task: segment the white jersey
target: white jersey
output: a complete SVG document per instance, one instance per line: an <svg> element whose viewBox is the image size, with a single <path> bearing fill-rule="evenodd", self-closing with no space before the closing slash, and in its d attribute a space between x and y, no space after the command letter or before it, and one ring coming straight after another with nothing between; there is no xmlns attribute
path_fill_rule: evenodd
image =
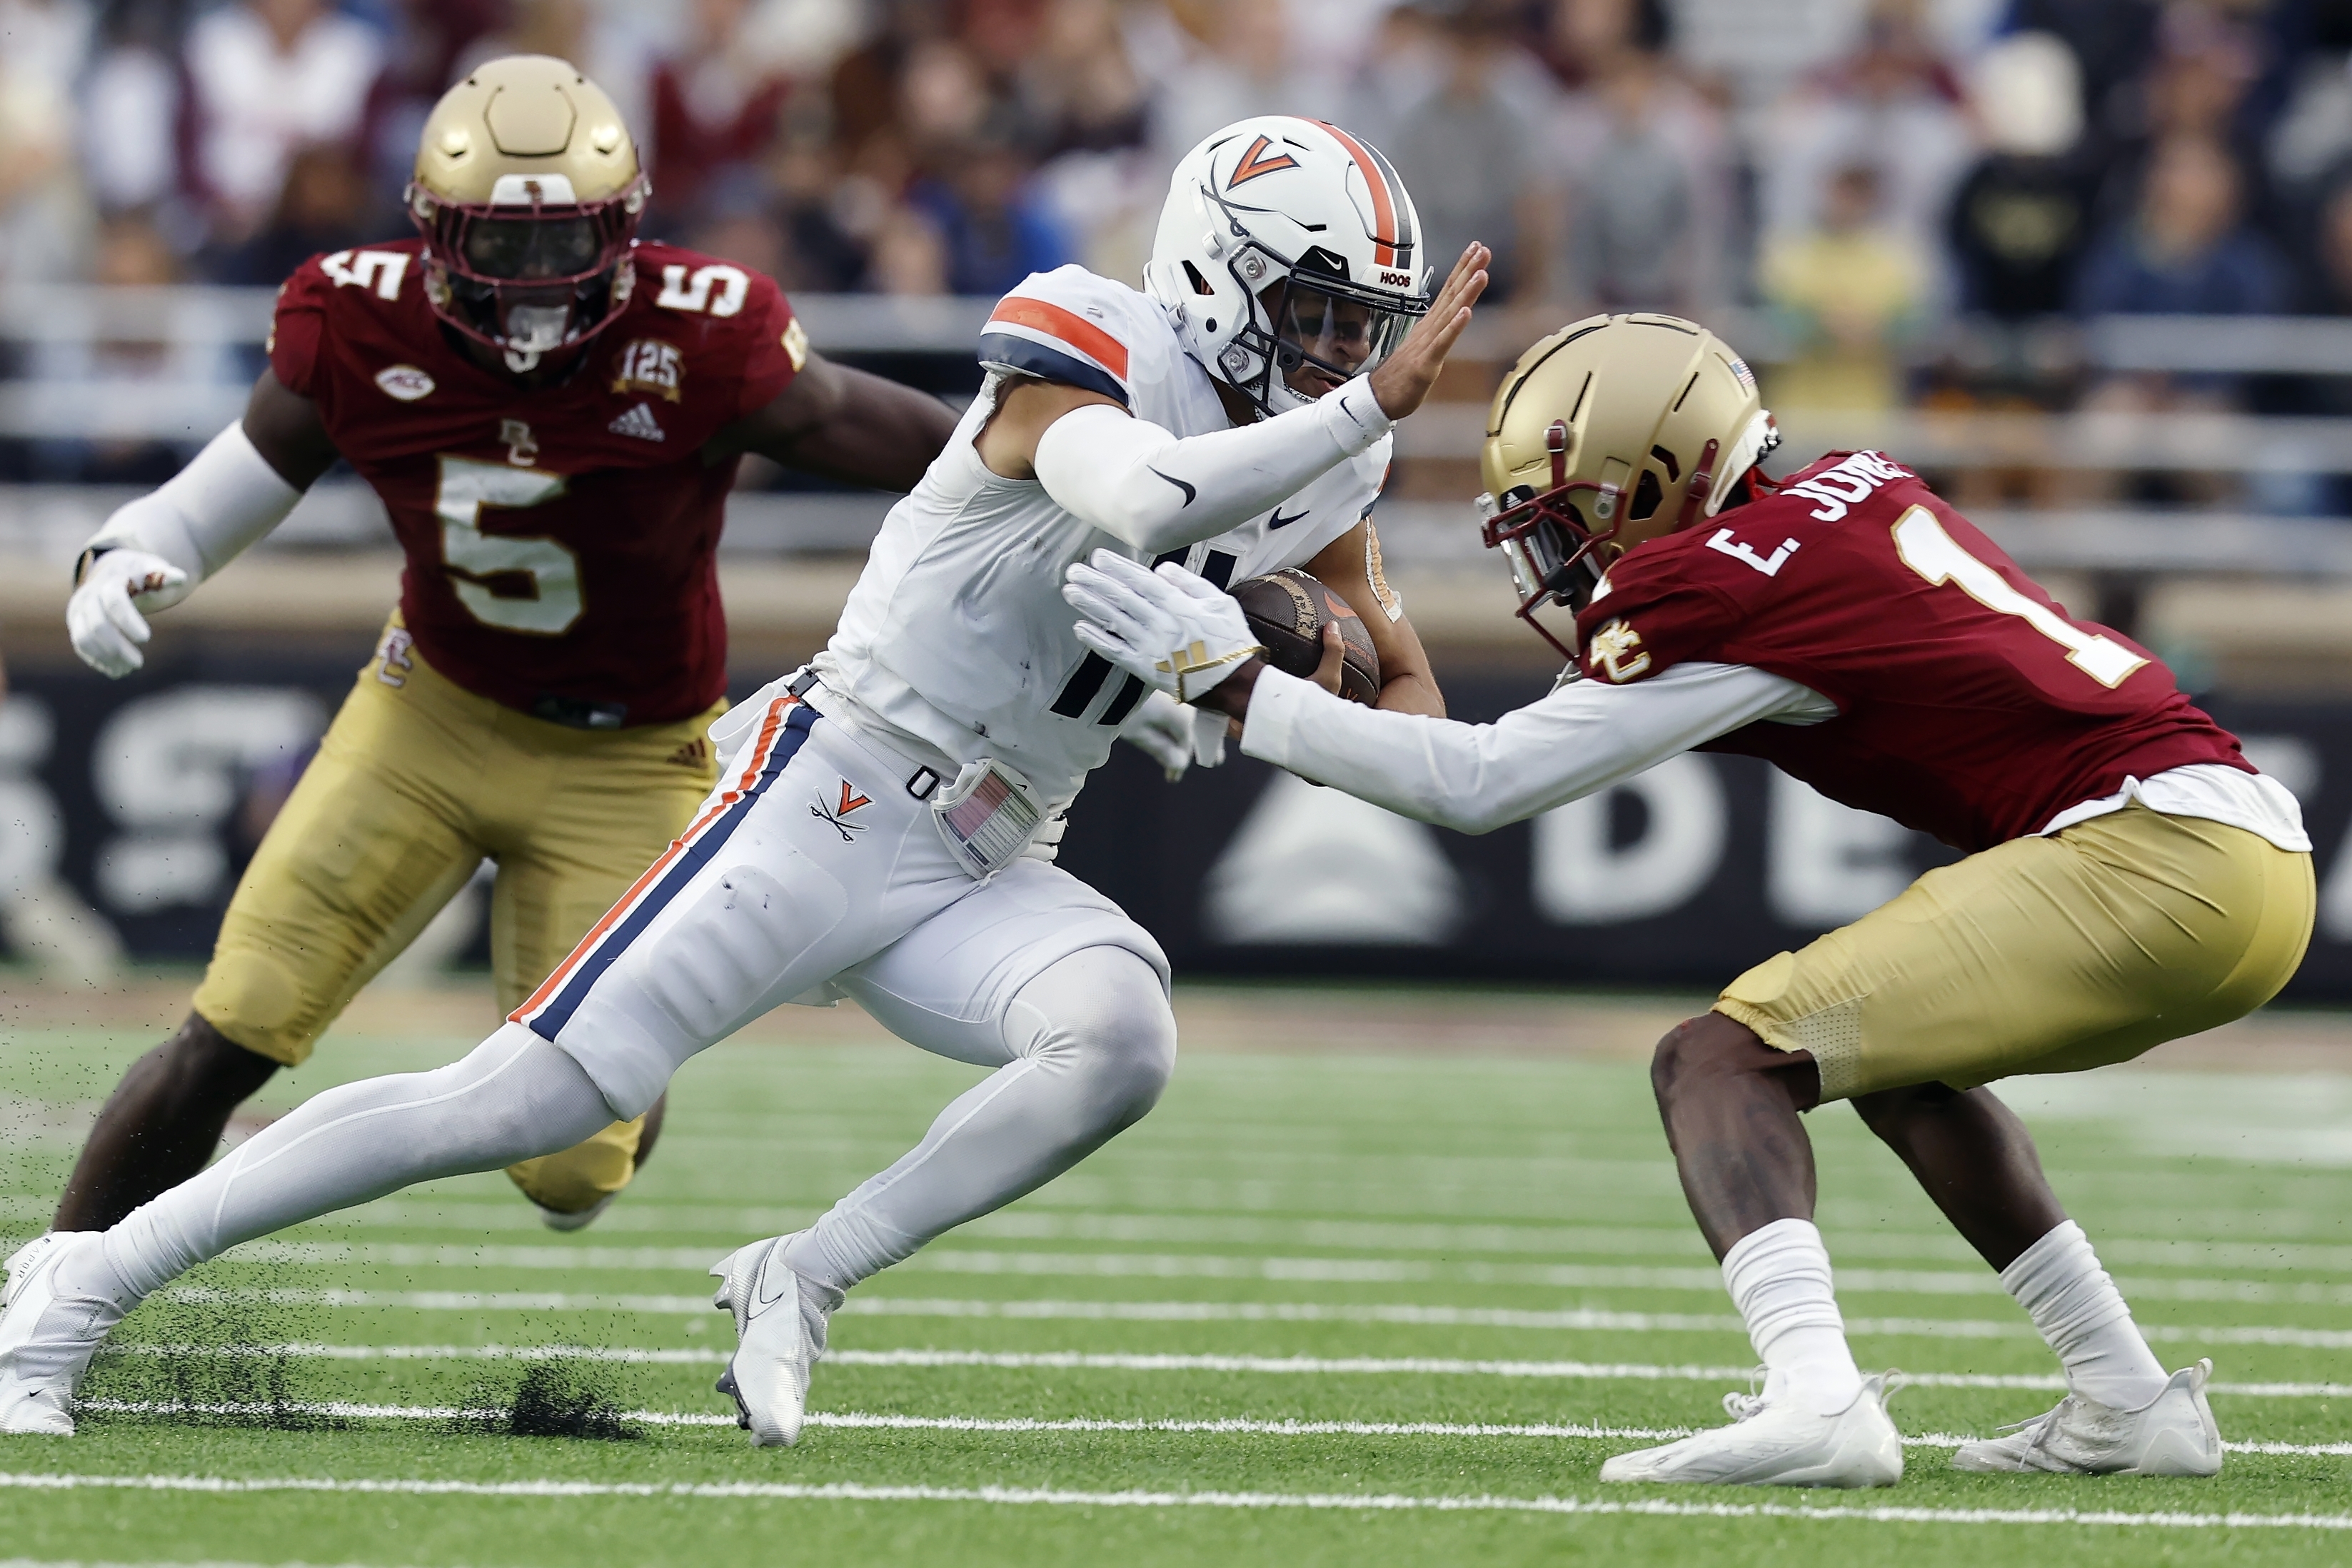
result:
<svg viewBox="0 0 2352 1568"><path fill-rule="evenodd" d="M1142 293L1072 265L1029 277L998 305L981 337L980 359L990 374L982 392L919 484L891 510L816 669L827 687L856 705L845 715L852 723L878 721L961 763L991 755L1022 773L1053 808L1066 807L1089 772L1102 763L1145 688L1079 643L1072 631L1077 617L1060 596L1066 567L1103 547L1134 557L1138 551L1068 512L1035 480L1003 479L985 467L973 444L1009 377L1035 376L1098 391L1181 438L1226 429L1230 423L1206 371L1184 352L1160 306ZM1357 524L1378 497L1393 443L1385 436L1262 515L1168 555L1220 584L1305 563Z"/></svg>

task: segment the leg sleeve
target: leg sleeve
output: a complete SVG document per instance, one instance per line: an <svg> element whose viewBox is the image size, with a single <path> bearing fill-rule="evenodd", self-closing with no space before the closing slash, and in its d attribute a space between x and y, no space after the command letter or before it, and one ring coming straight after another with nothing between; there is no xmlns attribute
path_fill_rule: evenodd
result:
<svg viewBox="0 0 2352 1568"><path fill-rule="evenodd" d="M1153 1107L1173 1070L1177 1037L1158 948L1115 909L1063 872L1052 871L1069 898L1054 920L1045 902L1055 883L1001 889L1009 870L985 889L903 938L880 959L843 976L841 985L890 1027L923 1048L997 1069L943 1110L917 1148L849 1194L790 1245L792 1267L843 1289L905 1258L952 1226L1011 1203L1073 1166Z"/></svg>
<svg viewBox="0 0 2352 1568"><path fill-rule="evenodd" d="M237 1243L428 1180L491 1169L575 1142L611 1119L612 1110L592 1080L567 1055L519 1026L508 1025L463 1059L431 1072L374 1079L327 1090L242 1144L204 1173L136 1210L106 1234L106 1258L134 1300Z"/></svg>
<svg viewBox="0 0 2352 1568"><path fill-rule="evenodd" d="M416 711L407 697L363 672L308 768L273 822L243 876L223 921L212 960L194 998L194 1010L226 1037L272 1060L296 1066L349 1000L462 886L481 855L467 832L463 804L448 794L441 780L471 776L479 740L446 714Z"/></svg>

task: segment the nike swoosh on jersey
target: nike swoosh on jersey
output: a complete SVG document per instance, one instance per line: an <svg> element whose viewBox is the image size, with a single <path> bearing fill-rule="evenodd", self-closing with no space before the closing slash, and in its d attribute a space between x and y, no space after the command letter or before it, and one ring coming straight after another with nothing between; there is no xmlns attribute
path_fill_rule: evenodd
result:
<svg viewBox="0 0 2352 1568"><path fill-rule="evenodd" d="M1148 469L1181 490L1184 496L1183 506L1189 506L1196 499L1197 491L1194 486L1187 482L1165 474L1157 469L1147 465Z"/></svg>
<svg viewBox="0 0 2352 1568"><path fill-rule="evenodd" d="M1268 524L1269 530L1278 530L1301 521L1309 515L1309 509L1303 509L1299 512L1287 517L1282 516L1277 507L1271 515Z"/></svg>

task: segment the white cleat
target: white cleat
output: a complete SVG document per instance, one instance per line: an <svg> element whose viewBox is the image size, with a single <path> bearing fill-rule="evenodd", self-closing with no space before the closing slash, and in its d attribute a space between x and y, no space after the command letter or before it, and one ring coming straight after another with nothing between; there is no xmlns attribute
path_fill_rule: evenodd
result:
<svg viewBox="0 0 2352 1568"><path fill-rule="evenodd" d="M58 1263L80 1249L102 1245L101 1232L48 1232L20 1247L5 1264L8 1274L0 1313L0 1434L68 1436L76 1431L71 1411L73 1394L92 1356L124 1313L111 1300L61 1292L56 1279Z"/></svg>
<svg viewBox="0 0 2352 1568"><path fill-rule="evenodd" d="M2045 1415L2002 1429L2008 1436L1965 1444L1953 1456L1954 1468L1975 1472L2035 1472L2209 1478L2220 1473L2223 1460L2222 1444L2203 1388L2212 1373L2210 1359L2173 1374L2161 1393L2147 1405L2135 1410L2118 1410L2071 1394Z"/></svg>
<svg viewBox="0 0 2352 1568"><path fill-rule="evenodd" d="M617 1191L605 1194L587 1208L577 1211L559 1211L533 1202L542 1224L551 1230L564 1233L573 1232L585 1228L609 1208L620 1194Z"/></svg>
<svg viewBox="0 0 2352 1568"><path fill-rule="evenodd" d="M824 1352L829 1317L844 1302L844 1292L797 1275L782 1260L788 1236L750 1244L715 1264L709 1272L723 1281L714 1295L714 1306L733 1311L740 1344L716 1387L736 1400L740 1426L751 1432L754 1447L793 1446L800 1434L813 1367Z"/></svg>
<svg viewBox="0 0 2352 1568"><path fill-rule="evenodd" d="M1783 1400L1736 1394L1726 1394L1724 1404L1736 1424L1656 1447L1615 1456L1604 1463L1599 1477L1604 1482L1685 1483L1857 1488L1892 1486L1901 1479L1904 1461L1900 1435L1885 1411L1886 1401L1902 1384L1901 1374L1893 1372L1864 1377L1860 1394L1844 1410L1825 1416Z"/></svg>

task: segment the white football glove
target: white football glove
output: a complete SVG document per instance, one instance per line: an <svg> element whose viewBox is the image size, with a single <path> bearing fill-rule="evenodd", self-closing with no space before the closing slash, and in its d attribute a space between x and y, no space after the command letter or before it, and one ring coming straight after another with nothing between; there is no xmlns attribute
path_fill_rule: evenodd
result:
<svg viewBox="0 0 2352 1568"><path fill-rule="evenodd" d="M1075 563L1067 570L1062 596L1085 617L1074 628L1078 640L1116 665L1183 703L1194 701L1263 647L1250 631L1240 604L1216 585L1171 562L1152 570L1107 549L1096 551L1091 563Z"/></svg>
<svg viewBox="0 0 2352 1568"><path fill-rule="evenodd" d="M67 626L73 647L86 664L110 678L121 678L142 667L144 661L139 647L150 641L152 631L142 612L153 613L178 604L194 587L187 573L159 555L132 548L109 550L94 560L67 605Z"/></svg>
<svg viewBox="0 0 2352 1568"><path fill-rule="evenodd" d="M1193 761L1194 713L1162 692L1156 690L1149 692L1119 728L1120 737L1147 753L1161 766L1170 783L1179 782Z"/></svg>

